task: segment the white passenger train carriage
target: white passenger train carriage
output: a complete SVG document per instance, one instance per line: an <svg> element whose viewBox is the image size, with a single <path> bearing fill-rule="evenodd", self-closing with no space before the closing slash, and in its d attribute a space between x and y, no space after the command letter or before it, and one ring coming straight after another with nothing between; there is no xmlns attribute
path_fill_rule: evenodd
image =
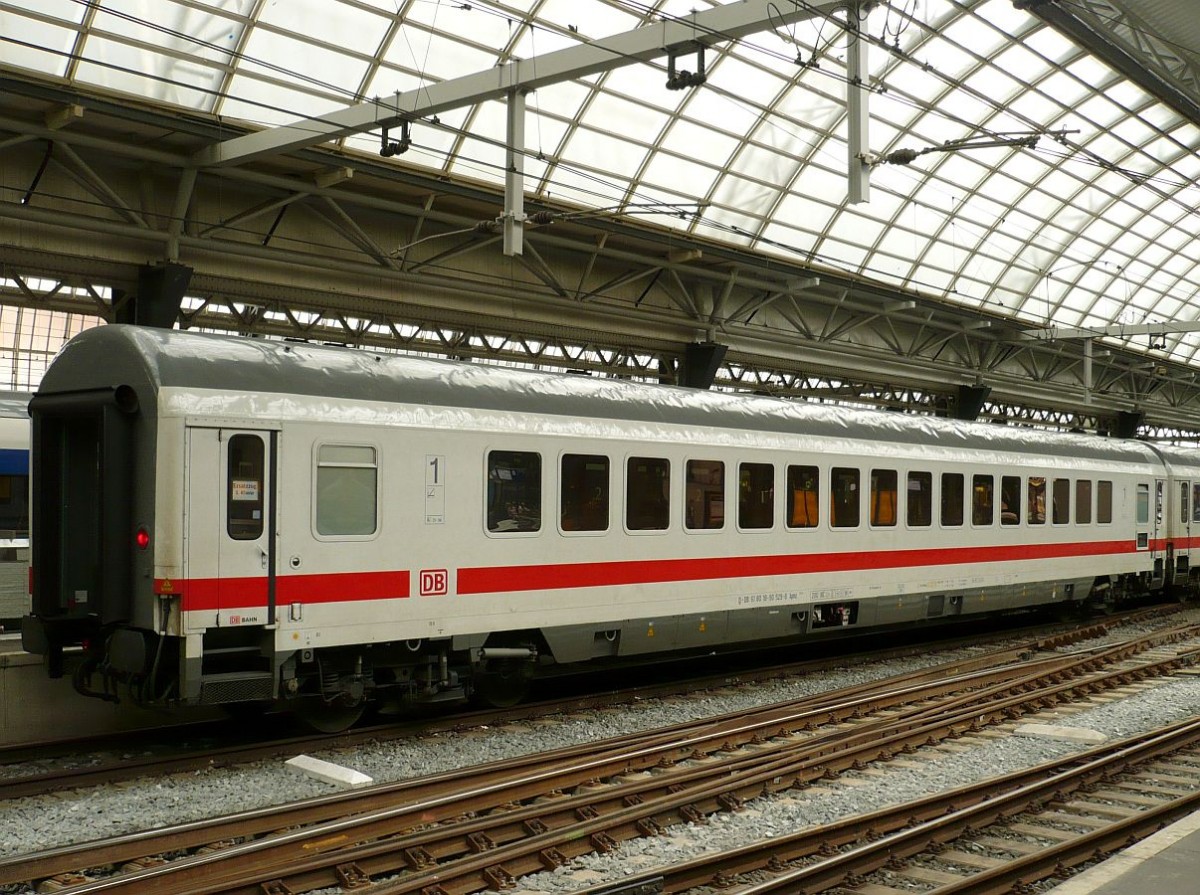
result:
<svg viewBox="0 0 1200 895"><path fill-rule="evenodd" d="M368 700L429 700L473 692L496 703L515 699L538 666L798 641L873 628L1108 599L1151 590L1191 575L1175 558L1191 532L1169 531L1163 496L1175 492L1164 457L1143 443L822 406L281 342L111 326L87 330L62 349L33 400L34 512L33 614L22 625L26 647L47 655L56 674L73 646L85 647L75 682L86 693L180 703L279 701L351 714ZM1198 458L1176 450L1172 462L1200 487Z"/></svg>

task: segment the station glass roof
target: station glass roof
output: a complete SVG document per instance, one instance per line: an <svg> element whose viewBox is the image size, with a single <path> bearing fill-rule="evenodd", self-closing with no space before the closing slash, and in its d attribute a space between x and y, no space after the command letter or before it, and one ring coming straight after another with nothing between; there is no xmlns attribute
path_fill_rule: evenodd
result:
<svg viewBox="0 0 1200 895"><path fill-rule="evenodd" d="M1008 0L891 0L873 7L863 36L850 35L844 13L768 30L739 42L719 42L707 51L703 87L666 90L666 64L632 64L602 75L541 88L528 97L526 196L634 214L695 234L1040 325L1091 327L1195 320L1200 257L1197 221L1200 128ZM483 70L720 5L699 0L641 3L618 0L469 0L0 0L0 60L59 82L99 87L230 121L270 127ZM490 100L413 124L412 146L401 162L475 182L504 183L505 105ZM870 149L885 161L872 167L869 202L848 202L847 47L856 38L867 48L870 74ZM1166 349L1175 360L1195 362L1200 333L1167 336ZM346 149L377 154L379 134L347 137ZM694 55L676 60L682 69L699 67ZM1145 350L1145 336L1126 341Z"/></svg>

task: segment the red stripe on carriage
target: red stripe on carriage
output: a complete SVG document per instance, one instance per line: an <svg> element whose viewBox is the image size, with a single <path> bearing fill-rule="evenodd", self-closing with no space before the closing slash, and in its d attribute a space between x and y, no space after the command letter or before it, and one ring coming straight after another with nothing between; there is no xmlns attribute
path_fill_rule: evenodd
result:
<svg viewBox="0 0 1200 895"><path fill-rule="evenodd" d="M278 576L276 580L276 603L281 604L296 602L311 604L406 598L410 596L410 571L340 573ZM154 589L162 594L164 582L170 585L172 593L181 593L182 611L210 611L225 607L250 608L267 605L267 579L263 577L225 578L156 580Z"/></svg>
<svg viewBox="0 0 1200 895"><path fill-rule="evenodd" d="M1113 555L1138 552L1131 541L1116 541L934 549L664 560L463 568L457 572L457 592L461 594L503 593L524 590L545 590L725 579L732 578L909 568L917 567Z"/></svg>

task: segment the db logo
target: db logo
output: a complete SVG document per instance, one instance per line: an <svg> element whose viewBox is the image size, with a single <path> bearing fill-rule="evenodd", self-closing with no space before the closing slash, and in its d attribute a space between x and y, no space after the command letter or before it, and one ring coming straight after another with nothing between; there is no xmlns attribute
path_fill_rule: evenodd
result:
<svg viewBox="0 0 1200 895"><path fill-rule="evenodd" d="M421 596L427 596L444 595L448 593L448 572L444 569L436 569L432 570L421 570L419 577L419 592Z"/></svg>

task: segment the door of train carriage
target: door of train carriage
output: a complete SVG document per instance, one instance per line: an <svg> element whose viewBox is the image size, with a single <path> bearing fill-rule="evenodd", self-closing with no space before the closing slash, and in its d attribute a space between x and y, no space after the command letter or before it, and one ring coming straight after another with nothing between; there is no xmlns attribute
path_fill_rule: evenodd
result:
<svg viewBox="0 0 1200 895"><path fill-rule="evenodd" d="M241 429L191 426L187 429L186 512L184 561L189 592L184 607L189 612L188 623L190 630L247 628L275 624L277 500L276 486L280 435L278 429Z"/></svg>
<svg viewBox="0 0 1200 895"><path fill-rule="evenodd" d="M1165 580L1168 558L1168 541L1166 480L1162 478L1154 478L1152 488L1152 509L1150 521L1149 548L1153 561L1153 567L1151 588L1161 587Z"/></svg>
<svg viewBox="0 0 1200 895"><path fill-rule="evenodd" d="M1181 480L1172 478L1172 483L1177 489L1175 507L1168 506L1169 519L1166 563L1167 584L1185 584L1189 573L1192 520L1191 496L1193 485L1191 481L1186 479Z"/></svg>

